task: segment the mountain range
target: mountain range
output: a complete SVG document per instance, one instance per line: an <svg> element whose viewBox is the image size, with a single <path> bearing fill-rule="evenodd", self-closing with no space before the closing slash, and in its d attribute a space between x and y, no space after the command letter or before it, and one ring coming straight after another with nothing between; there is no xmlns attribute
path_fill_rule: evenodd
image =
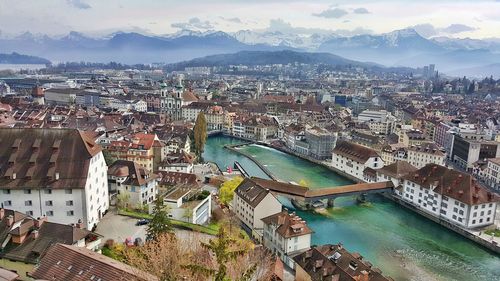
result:
<svg viewBox="0 0 500 281"><path fill-rule="evenodd" d="M305 34L292 32L288 33L277 31L255 31L245 30L232 33L217 31L202 32L186 30L173 34L157 36L134 33L118 32L105 37L95 38L76 32L71 32L64 36L55 37L25 33L18 36L0 39L0 53L8 53L15 52L44 57L54 62L71 61L82 61L105 62L113 61L130 64L159 62L166 63L173 63L211 55L233 53L244 51L277 51L286 50L330 53L355 61L368 61L388 66L421 67L428 64L435 64L440 71L452 73L461 70L466 71L465 75L489 71L500 72L495 70L500 64L500 39L458 39L445 37L425 38L414 30L409 28L378 35L369 34L346 36L330 33Z"/></svg>

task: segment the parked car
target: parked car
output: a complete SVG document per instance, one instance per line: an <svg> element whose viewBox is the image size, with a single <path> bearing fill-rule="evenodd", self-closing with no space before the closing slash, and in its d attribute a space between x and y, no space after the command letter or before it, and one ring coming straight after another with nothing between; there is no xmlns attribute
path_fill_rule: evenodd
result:
<svg viewBox="0 0 500 281"><path fill-rule="evenodd" d="M150 222L149 221L148 219L141 219L136 222L136 226L139 226L146 225Z"/></svg>

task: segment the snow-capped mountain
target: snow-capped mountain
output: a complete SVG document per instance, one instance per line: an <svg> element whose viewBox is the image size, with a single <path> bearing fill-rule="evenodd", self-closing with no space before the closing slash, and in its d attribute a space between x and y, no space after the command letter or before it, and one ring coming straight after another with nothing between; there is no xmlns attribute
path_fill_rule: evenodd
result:
<svg viewBox="0 0 500 281"><path fill-rule="evenodd" d="M272 46L285 46L298 49L309 50L315 50L325 41L336 36L333 34L303 34L285 33L278 31L267 31L259 32L248 30L242 30L232 34L238 41L251 45L260 44L264 44Z"/></svg>

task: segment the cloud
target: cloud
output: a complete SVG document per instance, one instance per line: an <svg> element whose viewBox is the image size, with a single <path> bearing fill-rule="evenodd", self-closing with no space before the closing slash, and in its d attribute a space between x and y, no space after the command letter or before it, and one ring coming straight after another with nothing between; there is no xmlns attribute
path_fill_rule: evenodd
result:
<svg viewBox="0 0 500 281"><path fill-rule="evenodd" d="M439 28L435 27L431 24L427 23L423 24L419 24L411 27L409 27L415 29L420 35L427 38L440 35L444 35L457 34L470 31L474 31L478 29L478 28L473 27L462 24L452 24L448 26L443 28Z"/></svg>
<svg viewBox="0 0 500 281"><path fill-rule="evenodd" d="M220 17L222 19L229 22L241 24L243 23L241 19L237 17L230 18Z"/></svg>
<svg viewBox="0 0 500 281"><path fill-rule="evenodd" d="M357 8L353 10L353 13L356 14L370 14L370 13L366 8L360 7L361 8Z"/></svg>
<svg viewBox="0 0 500 281"><path fill-rule="evenodd" d="M441 30L442 32L450 34L454 34L477 30L477 28L469 26L462 24L452 24L445 28L442 28Z"/></svg>
<svg viewBox="0 0 500 281"><path fill-rule="evenodd" d="M343 36L347 36L347 37L359 35L372 34L374 33L374 31L370 29L367 29L362 27L358 27L356 28L351 30L345 29L339 29L332 31L338 35Z"/></svg>
<svg viewBox="0 0 500 281"><path fill-rule="evenodd" d="M354 29L350 30L346 29L339 29L335 30L331 29L311 28L303 27L297 27L293 26L289 23L280 18L276 19L271 19L270 24L268 28L264 30L255 30L258 31L262 31L277 32L299 34L306 34L310 35L315 34L321 34L326 35L337 34L343 36L352 36L364 34L373 34L375 31L361 27L358 27Z"/></svg>
<svg viewBox="0 0 500 281"><path fill-rule="evenodd" d="M331 18L340 18L348 14L349 13L345 10L340 8L330 8L328 9L323 11L319 13L315 13L312 15L318 17Z"/></svg>
<svg viewBox="0 0 500 281"><path fill-rule="evenodd" d="M174 23L171 24L171 27L175 28L184 29L203 29L205 30L214 28L214 26L211 22L207 21L203 21L196 17L190 19L186 22Z"/></svg>
<svg viewBox="0 0 500 281"><path fill-rule="evenodd" d="M90 9L91 7L90 5L82 0L66 0L67 3L72 6L78 9Z"/></svg>

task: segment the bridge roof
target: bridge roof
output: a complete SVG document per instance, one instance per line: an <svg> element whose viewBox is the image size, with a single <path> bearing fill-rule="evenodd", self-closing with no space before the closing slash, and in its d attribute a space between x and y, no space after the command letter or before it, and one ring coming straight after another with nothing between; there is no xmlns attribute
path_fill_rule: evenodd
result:
<svg viewBox="0 0 500 281"><path fill-rule="evenodd" d="M349 193L378 190L389 188L394 188L392 181L373 183L364 183L341 186L326 188L309 189L309 188L293 184L258 178L253 177L251 180L260 186L274 192L285 194L298 196L306 198L312 198L329 196Z"/></svg>
<svg viewBox="0 0 500 281"><path fill-rule="evenodd" d="M305 197L308 198L320 197L325 196L341 194L357 192L377 190L382 189L391 188L395 187L394 186L391 180L386 182L368 183L364 183L349 185L335 187L327 188L321 188L309 190L306 193Z"/></svg>

